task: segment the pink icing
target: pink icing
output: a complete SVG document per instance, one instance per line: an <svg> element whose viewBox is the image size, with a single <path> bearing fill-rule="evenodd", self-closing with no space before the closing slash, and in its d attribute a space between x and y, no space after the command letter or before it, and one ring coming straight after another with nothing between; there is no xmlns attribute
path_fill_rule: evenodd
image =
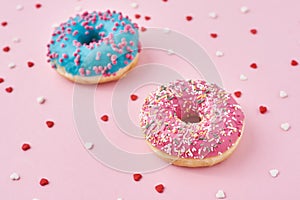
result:
<svg viewBox="0 0 300 200"><path fill-rule="evenodd" d="M147 141L160 150L170 155L177 156L183 158L190 158L201 159L216 156L223 153L233 146L242 133L244 119L244 115L240 107L232 96L223 89L214 84L211 84L201 80L180 80L162 86L152 93L146 98L141 111L141 119L140 123L145 135Z"/></svg>

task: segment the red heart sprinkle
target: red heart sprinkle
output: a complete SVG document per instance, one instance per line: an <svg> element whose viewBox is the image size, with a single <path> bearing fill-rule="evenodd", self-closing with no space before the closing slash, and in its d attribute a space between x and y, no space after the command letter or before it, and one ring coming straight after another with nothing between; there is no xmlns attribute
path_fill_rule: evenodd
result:
<svg viewBox="0 0 300 200"><path fill-rule="evenodd" d="M34 6L38 9L42 7L43 6L39 3L38 3Z"/></svg>
<svg viewBox="0 0 300 200"><path fill-rule="evenodd" d="M0 83L4 82L4 79L2 78L0 78Z"/></svg>
<svg viewBox="0 0 300 200"><path fill-rule="evenodd" d="M235 91L234 94L237 98L241 97L242 94L241 91Z"/></svg>
<svg viewBox="0 0 300 200"><path fill-rule="evenodd" d="M142 16L139 14L135 14L135 18L138 19Z"/></svg>
<svg viewBox="0 0 300 200"><path fill-rule="evenodd" d="M46 121L46 126L47 124L48 128L52 128L54 126L54 122L52 121Z"/></svg>
<svg viewBox="0 0 300 200"><path fill-rule="evenodd" d="M130 97L132 101L134 101L138 99L138 96L134 94L133 93Z"/></svg>
<svg viewBox="0 0 300 200"><path fill-rule="evenodd" d="M40 185L43 186L45 186L49 184L49 182L46 178L42 178L40 181Z"/></svg>
<svg viewBox="0 0 300 200"><path fill-rule="evenodd" d="M148 29L144 27L141 27L141 31L144 32Z"/></svg>
<svg viewBox="0 0 300 200"><path fill-rule="evenodd" d="M163 193L164 190L164 186L161 184L155 186L155 190L159 193Z"/></svg>
<svg viewBox="0 0 300 200"><path fill-rule="evenodd" d="M4 89L6 90L6 92L10 93L14 90L13 89L12 87L8 87Z"/></svg>
<svg viewBox="0 0 300 200"><path fill-rule="evenodd" d="M263 114L267 112L267 107L265 106L260 106L259 109L260 113Z"/></svg>
<svg viewBox="0 0 300 200"><path fill-rule="evenodd" d="M139 180L143 177L142 176L141 174L134 174L133 177L135 181L141 181Z"/></svg>
<svg viewBox="0 0 300 200"><path fill-rule="evenodd" d="M31 148L29 144L25 143L22 145L22 150L25 151L29 150Z"/></svg>
<svg viewBox="0 0 300 200"><path fill-rule="evenodd" d="M11 47L7 46L3 48L4 53L5 52L9 52L10 50L10 48Z"/></svg>
<svg viewBox="0 0 300 200"><path fill-rule="evenodd" d="M190 21L194 18L191 16L186 16L186 20L189 21Z"/></svg>
<svg viewBox="0 0 300 200"><path fill-rule="evenodd" d="M251 68L256 69L257 68L257 64L256 63L252 63L250 66Z"/></svg>
<svg viewBox="0 0 300 200"><path fill-rule="evenodd" d="M108 115L103 115L101 118L101 120L105 122L109 120L109 119Z"/></svg>
<svg viewBox="0 0 300 200"><path fill-rule="evenodd" d="M4 27L7 26L8 23L5 21L0 24Z"/></svg>
<svg viewBox="0 0 300 200"><path fill-rule="evenodd" d="M34 63L32 61L28 61L27 64L29 68L30 66L30 68L34 66Z"/></svg>
<svg viewBox="0 0 300 200"><path fill-rule="evenodd" d="M295 60L292 60L291 63L292 66L297 66L298 64L299 63Z"/></svg>
<svg viewBox="0 0 300 200"><path fill-rule="evenodd" d="M163 2L167 2L169 0L162 0Z"/></svg>
<svg viewBox="0 0 300 200"><path fill-rule="evenodd" d="M250 32L255 35L256 33L257 35L257 30L255 29L251 29Z"/></svg>
<svg viewBox="0 0 300 200"><path fill-rule="evenodd" d="M149 16L145 16L145 20L147 20L147 21L151 19L151 17Z"/></svg>
<svg viewBox="0 0 300 200"><path fill-rule="evenodd" d="M216 33L212 33L209 35L213 38L217 38L218 35Z"/></svg>

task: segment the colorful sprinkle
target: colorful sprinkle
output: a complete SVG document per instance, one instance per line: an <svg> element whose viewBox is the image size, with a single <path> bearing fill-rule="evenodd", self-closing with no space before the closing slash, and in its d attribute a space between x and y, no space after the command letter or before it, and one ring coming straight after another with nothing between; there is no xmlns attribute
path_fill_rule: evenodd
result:
<svg viewBox="0 0 300 200"><path fill-rule="evenodd" d="M132 101L136 101L138 98L138 96L134 94L133 93L130 97Z"/></svg>
<svg viewBox="0 0 300 200"><path fill-rule="evenodd" d="M22 148L23 151L26 151L30 149L31 148L30 144L26 143L24 143L21 148Z"/></svg>
<svg viewBox="0 0 300 200"><path fill-rule="evenodd" d="M34 62L30 61L28 61L27 64L28 67L30 68L34 66Z"/></svg>
<svg viewBox="0 0 300 200"><path fill-rule="evenodd" d="M43 6L39 3L38 3L34 6L38 9L42 7Z"/></svg>
<svg viewBox="0 0 300 200"><path fill-rule="evenodd" d="M102 117L101 115L101 120L105 122L107 122L109 119L108 115L103 115Z"/></svg>
<svg viewBox="0 0 300 200"><path fill-rule="evenodd" d="M140 181L142 177L142 175L140 174L133 174L133 179L136 181Z"/></svg>
<svg viewBox="0 0 300 200"><path fill-rule="evenodd" d="M0 83L3 83L4 82L4 78L1 78L0 76Z"/></svg>
<svg viewBox="0 0 300 200"><path fill-rule="evenodd" d="M3 27L7 26L8 23L6 21L2 21L4 22L1 22L1 24Z"/></svg>
<svg viewBox="0 0 300 200"><path fill-rule="evenodd" d="M13 92L13 88L12 87L9 87L5 88L5 91L8 93L12 93Z"/></svg>
<svg viewBox="0 0 300 200"><path fill-rule="evenodd" d="M234 94L237 98L240 98L242 94L242 92L240 91L235 91Z"/></svg>
<svg viewBox="0 0 300 200"><path fill-rule="evenodd" d="M148 21L152 18L150 16L146 16L144 17L146 21Z"/></svg>
<svg viewBox="0 0 300 200"><path fill-rule="evenodd" d="M41 186L45 186L49 184L49 182L46 178L42 178L41 180L40 178L40 184Z"/></svg>
<svg viewBox="0 0 300 200"><path fill-rule="evenodd" d="M256 63L253 63L249 66L252 67L250 68L257 69L257 64Z"/></svg>
<svg viewBox="0 0 300 200"><path fill-rule="evenodd" d="M256 35L258 31L255 29L251 29L250 32L251 33L254 35Z"/></svg>
<svg viewBox="0 0 300 200"><path fill-rule="evenodd" d="M217 33L212 33L209 35L213 38L217 38L218 37Z"/></svg>
<svg viewBox="0 0 300 200"><path fill-rule="evenodd" d="M5 52L9 52L10 51L10 47L9 46L5 46L4 48L3 46L3 51Z"/></svg>
<svg viewBox="0 0 300 200"><path fill-rule="evenodd" d="M259 110L261 114L265 114L267 111L268 110L266 106L259 106Z"/></svg>
<svg viewBox="0 0 300 200"><path fill-rule="evenodd" d="M142 16L140 14L136 14L134 15L136 19L138 19Z"/></svg>
<svg viewBox="0 0 300 200"><path fill-rule="evenodd" d="M48 128L52 128L54 126L54 122L52 121L46 121L46 126L47 124Z"/></svg>
<svg viewBox="0 0 300 200"><path fill-rule="evenodd" d="M155 186L155 190L159 193L163 193L165 188L163 184L159 184Z"/></svg>
<svg viewBox="0 0 300 200"><path fill-rule="evenodd" d="M189 21L190 21L194 18L191 16L186 16L186 20Z"/></svg>
<svg viewBox="0 0 300 200"><path fill-rule="evenodd" d="M296 60L291 60L291 64L290 62L291 66L298 66L298 61Z"/></svg>

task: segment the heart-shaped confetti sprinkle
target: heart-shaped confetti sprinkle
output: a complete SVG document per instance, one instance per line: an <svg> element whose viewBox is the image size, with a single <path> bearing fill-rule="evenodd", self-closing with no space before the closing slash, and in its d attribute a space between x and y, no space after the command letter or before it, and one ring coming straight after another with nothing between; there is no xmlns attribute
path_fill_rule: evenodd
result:
<svg viewBox="0 0 300 200"><path fill-rule="evenodd" d="M86 149L91 150L94 146L94 144L90 142L86 142L84 145Z"/></svg>
<svg viewBox="0 0 300 200"><path fill-rule="evenodd" d="M142 177L142 175L140 174L133 174L133 177L135 181L140 181Z"/></svg>
<svg viewBox="0 0 300 200"><path fill-rule="evenodd" d="M43 6L39 3L38 3L34 6L38 9L42 7Z"/></svg>
<svg viewBox="0 0 300 200"><path fill-rule="evenodd" d="M240 75L240 80L242 81L246 81L248 78L243 74Z"/></svg>
<svg viewBox="0 0 300 200"><path fill-rule="evenodd" d="M261 114L265 114L267 111L267 107L265 106L259 106L259 110Z"/></svg>
<svg viewBox="0 0 300 200"><path fill-rule="evenodd" d="M276 169L273 169L269 170L270 175L274 178L278 176L279 172L280 171Z"/></svg>
<svg viewBox="0 0 300 200"><path fill-rule="evenodd" d="M54 126L54 122L52 121L46 121L46 126L47 124L48 128L52 128Z"/></svg>
<svg viewBox="0 0 300 200"><path fill-rule="evenodd" d="M241 12L244 13L248 13L249 12L249 8L245 6L242 6L240 9Z"/></svg>
<svg viewBox="0 0 300 200"><path fill-rule="evenodd" d="M15 172L11 174L10 177L11 180L16 181L20 179L20 177L18 173Z"/></svg>
<svg viewBox="0 0 300 200"><path fill-rule="evenodd" d="M136 2L132 2L130 5L131 7L135 9L138 8L138 4Z"/></svg>
<svg viewBox="0 0 300 200"><path fill-rule="evenodd" d="M40 96L41 97L37 97L36 102L37 100L37 103L41 104L45 103L46 99L44 97Z"/></svg>
<svg viewBox="0 0 300 200"><path fill-rule="evenodd" d="M13 63L9 63L8 66L11 70L12 69L16 67L16 64L12 62Z"/></svg>
<svg viewBox="0 0 300 200"><path fill-rule="evenodd" d="M49 184L49 182L46 178L42 178L41 180L40 178L40 184L41 186L45 186Z"/></svg>
<svg viewBox="0 0 300 200"><path fill-rule="evenodd" d="M1 24L3 27L7 26L8 23L6 21L2 21L4 22L1 22Z"/></svg>
<svg viewBox="0 0 300 200"><path fill-rule="evenodd" d="M5 91L8 93L12 93L13 92L13 88L12 87L9 87L5 88Z"/></svg>
<svg viewBox="0 0 300 200"><path fill-rule="evenodd" d="M134 94L133 93L130 97L132 101L136 101L138 98L138 96Z"/></svg>
<svg viewBox="0 0 300 200"><path fill-rule="evenodd" d="M159 193L163 193L165 188L164 185L160 184L159 184L155 186L155 190Z"/></svg>
<svg viewBox="0 0 300 200"><path fill-rule="evenodd" d="M27 64L29 68L33 67L34 66L34 62L30 61L28 61Z"/></svg>
<svg viewBox="0 0 300 200"><path fill-rule="evenodd" d="M5 52L9 52L10 51L10 47L8 46L4 47L3 48L4 53Z"/></svg>
<svg viewBox="0 0 300 200"><path fill-rule="evenodd" d="M109 119L108 115L103 115L102 117L101 115L101 120L105 122L107 122Z"/></svg>
<svg viewBox="0 0 300 200"><path fill-rule="evenodd" d="M252 67L250 68L257 69L257 64L256 63L253 63L249 66Z"/></svg>
<svg viewBox="0 0 300 200"><path fill-rule="evenodd" d="M242 94L241 91L236 91L235 90L234 95L239 98L239 96L240 98Z"/></svg>
<svg viewBox="0 0 300 200"><path fill-rule="evenodd" d="M0 83L3 83L4 81L4 79L0 77Z"/></svg>
<svg viewBox="0 0 300 200"><path fill-rule="evenodd" d="M280 90L279 95L281 98L285 98L289 96L288 95L285 91L281 91Z"/></svg>
<svg viewBox="0 0 300 200"><path fill-rule="evenodd" d="M11 40L15 43L17 43L21 42L21 39L17 37L15 37Z"/></svg>
<svg viewBox="0 0 300 200"><path fill-rule="evenodd" d="M26 151L30 149L31 147L28 143L24 143L21 148L22 148L23 151Z"/></svg>
<svg viewBox="0 0 300 200"><path fill-rule="evenodd" d="M291 60L291 66L297 66L298 65L298 61L294 60Z"/></svg>
<svg viewBox="0 0 300 200"><path fill-rule="evenodd" d="M138 19L142 16L140 14L136 14L134 15L136 19Z"/></svg>
<svg viewBox="0 0 300 200"><path fill-rule="evenodd" d="M218 37L217 33L212 33L209 35L213 38L217 38Z"/></svg>
<svg viewBox="0 0 300 200"><path fill-rule="evenodd" d="M141 27L141 31L144 32L148 29L144 27Z"/></svg>
<svg viewBox="0 0 300 200"><path fill-rule="evenodd" d="M170 49L168 49L167 52L168 55L173 55L175 53L174 50Z"/></svg>
<svg viewBox="0 0 300 200"><path fill-rule="evenodd" d="M186 20L189 21L190 21L194 18L191 16L186 16Z"/></svg>
<svg viewBox="0 0 300 200"><path fill-rule="evenodd" d="M20 11L23 10L24 7L23 6L19 4L19 5L16 6L16 10Z"/></svg>
<svg viewBox="0 0 300 200"><path fill-rule="evenodd" d="M144 17L146 21L148 21L152 18L150 16L146 16Z"/></svg>
<svg viewBox="0 0 300 200"><path fill-rule="evenodd" d="M257 34L257 30L255 29L251 29L250 31L253 35Z"/></svg>
<svg viewBox="0 0 300 200"><path fill-rule="evenodd" d="M216 194L216 198L219 199L224 199L226 197L224 191L222 190L218 190Z"/></svg>
<svg viewBox="0 0 300 200"><path fill-rule="evenodd" d="M290 129L290 124L287 122L283 123L282 123L280 127L281 127L282 130L287 131Z"/></svg>

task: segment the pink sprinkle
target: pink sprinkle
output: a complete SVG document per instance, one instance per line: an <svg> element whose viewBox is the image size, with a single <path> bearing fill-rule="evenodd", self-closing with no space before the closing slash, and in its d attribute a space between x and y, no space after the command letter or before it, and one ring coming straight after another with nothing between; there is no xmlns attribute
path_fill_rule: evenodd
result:
<svg viewBox="0 0 300 200"><path fill-rule="evenodd" d="M85 69L84 68L80 68L79 71L80 75L84 76L85 74Z"/></svg>
<svg viewBox="0 0 300 200"><path fill-rule="evenodd" d="M60 46L63 48L65 47L65 44L63 43L62 42Z"/></svg>
<svg viewBox="0 0 300 200"><path fill-rule="evenodd" d="M86 71L86 75L90 75L91 74L90 70L86 70L85 73Z"/></svg>
<svg viewBox="0 0 300 200"><path fill-rule="evenodd" d="M75 32L74 30L72 35L75 36L79 33L78 32L76 29Z"/></svg>
<svg viewBox="0 0 300 200"><path fill-rule="evenodd" d="M112 55L111 58L111 59L112 62L116 61L117 57L116 55Z"/></svg>
<svg viewBox="0 0 300 200"><path fill-rule="evenodd" d="M97 52L96 55L96 60L100 60L101 53L99 52Z"/></svg>
<svg viewBox="0 0 300 200"><path fill-rule="evenodd" d="M66 59L67 57L68 59L68 55L64 53L63 55L62 53L62 57Z"/></svg>

